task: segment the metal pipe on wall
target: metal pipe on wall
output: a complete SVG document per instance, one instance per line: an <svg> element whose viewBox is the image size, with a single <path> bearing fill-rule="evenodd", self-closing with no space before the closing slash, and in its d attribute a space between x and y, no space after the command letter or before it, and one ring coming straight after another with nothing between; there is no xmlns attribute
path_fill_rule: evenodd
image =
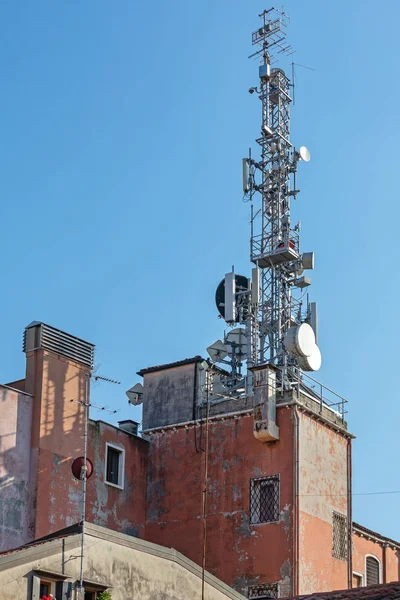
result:
<svg viewBox="0 0 400 600"><path fill-rule="evenodd" d="M293 576L293 596L299 595L299 584L300 580L299 567L299 425L300 421L297 406L294 406L293 412L294 416L294 427L293 450L293 462L294 466L293 479L293 559L294 563Z"/></svg>
<svg viewBox="0 0 400 600"><path fill-rule="evenodd" d="M352 539L353 535L352 524L352 450L351 441L350 437L347 441L347 529L348 537L347 560L348 582L348 588L351 589L352 587Z"/></svg>

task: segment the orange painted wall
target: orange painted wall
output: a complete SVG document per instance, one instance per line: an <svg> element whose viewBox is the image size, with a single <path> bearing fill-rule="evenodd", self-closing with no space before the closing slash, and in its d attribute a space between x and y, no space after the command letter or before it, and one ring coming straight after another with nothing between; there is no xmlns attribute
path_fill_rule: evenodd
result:
<svg viewBox="0 0 400 600"><path fill-rule="evenodd" d="M292 537L293 451L293 426L290 409L282 408L278 412L281 440L272 444L262 444L253 437L253 417L247 416L210 422L207 539L206 568L229 585L245 594L248 585L266 582L281 582L281 596L291 595L293 541ZM204 452L196 452L195 431L198 448L205 445L205 431L189 426L152 434L150 438L147 509L146 538L151 541L175 548L200 565L202 561L202 495L204 471ZM278 523L250 525L250 479L280 473L280 519Z"/></svg>
<svg viewBox="0 0 400 600"><path fill-rule="evenodd" d="M81 520L81 512L79 500L80 491L79 484L71 475L71 465L73 458L83 455L83 407L72 400L84 400L86 380L88 369L54 354L40 350L27 353L26 391L34 395L33 408L31 447L31 469L33 496L33 505L32 509L35 513L35 526L34 537L38 538Z"/></svg>
<svg viewBox="0 0 400 600"><path fill-rule="evenodd" d="M347 517L347 439L311 417L306 413L300 413L299 462L299 473L300 477L299 488L299 547L300 551L299 578L299 594L347 588L348 582L347 561L332 556L332 515L334 510Z"/></svg>
<svg viewBox="0 0 400 600"><path fill-rule="evenodd" d="M398 550L388 547L386 549L386 581L384 581L383 565L384 561L384 549L382 544L376 541L362 537L358 533L353 533L353 570L363 574L364 578L363 584L366 585L365 558L368 555L374 555L380 562L381 581L385 583L399 580L400 576L399 563L400 553Z"/></svg>

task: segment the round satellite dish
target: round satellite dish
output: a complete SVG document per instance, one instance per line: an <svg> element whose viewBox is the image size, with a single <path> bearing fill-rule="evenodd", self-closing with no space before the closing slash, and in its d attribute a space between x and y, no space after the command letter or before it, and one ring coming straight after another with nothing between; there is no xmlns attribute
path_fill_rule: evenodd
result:
<svg viewBox="0 0 400 600"><path fill-rule="evenodd" d="M290 328L289 329L284 339L284 346L290 353L297 357L304 357L311 356L315 346L315 335L311 326L307 323L303 323Z"/></svg>
<svg viewBox="0 0 400 600"><path fill-rule="evenodd" d="M311 158L310 152L306 146L301 146L299 149L299 155L302 160L306 162L309 162Z"/></svg>
<svg viewBox="0 0 400 600"><path fill-rule="evenodd" d="M214 362L218 362L224 359L228 355L228 351L225 345L221 340L217 340L217 341L210 345L206 350L210 357Z"/></svg>
<svg viewBox="0 0 400 600"><path fill-rule="evenodd" d="M305 371L317 371L320 369L322 361L321 353L318 346L316 344L313 351L311 355L307 357L302 356L297 359L300 368Z"/></svg>
<svg viewBox="0 0 400 600"><path fill-rule="evenodd" d="M82 469L84 465L84 457L77 457L73 462L71 468L73 476L80 481L82 478ZM92 462L88 459L86 459L86 479L90 478L93 472L93 466Z"/></svg>
<svg viewBox="0 0 400 600"><path fill-rule="evenodd" d="M247 353L247 339L245 333L245 329L240 328L233 329L227 334L225 344L227 350L230 355L232 354L245 356Z"/></svg>
<svg viewBox="0 0 400 600"><path fill-rule="evenodd" d="M218 286L216 291L215 300L217 308L221 316L225 319L225 279L223 279ZM235 274L235 285L236 293L249 290L249 283L248 278L240 275ZM239 320L237 318L236 322Z"/></svg>

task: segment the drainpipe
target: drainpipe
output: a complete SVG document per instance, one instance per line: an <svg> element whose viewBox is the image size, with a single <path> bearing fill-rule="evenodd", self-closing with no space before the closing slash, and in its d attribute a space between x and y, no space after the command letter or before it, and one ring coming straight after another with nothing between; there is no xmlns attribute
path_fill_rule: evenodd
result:
<svg viewBox="0 0 400 600"><path fill-rule="evenodd" d="M382 578L383 578L382 582L385 583L387 582L387 552L388 544L384 542L383 546L382 561Z"/></svg>
<svg viewBox="0 0 400 600"><path fill-rule="evenodd" d="M299 530L299 416L297 406L295 405L293 410L294 418L294 429L293 452L293 463L294 467L293 476L293 558L294 562L293 577L293 596L299 595L299 584L300 580L299 567L299 545L300 541Z"/></svg>
<svg viewBox="0 0 400 600"><path fill-rule="evenodd" d="M347 514L348 536L348 557L347 561L348 567L348 588L351 589L352 587L352 539L353 535L352 520L352 453L351 440L350 437L347 441Z"/></svg>

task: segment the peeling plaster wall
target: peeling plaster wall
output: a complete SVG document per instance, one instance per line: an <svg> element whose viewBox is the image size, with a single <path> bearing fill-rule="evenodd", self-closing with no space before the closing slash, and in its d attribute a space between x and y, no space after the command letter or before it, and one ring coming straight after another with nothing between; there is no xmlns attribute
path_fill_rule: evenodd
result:
<svg viewBox="0 0 400 600"><path fill-rule="evenodd" d="M280 408L277 413L278 424L281 429L281 440L272 444L263 444L254 438L252 415L210 422L207 539L206 569L241 593L247 593L247 586L268 582L280 582L281 596L288 596L291 592L292 563L293 427L290 408ZM205 445L205 429L191 426L167 430L149 435L150 440L148 477L146 539L167 546L172 546L198 564L202 563L203 532L202 515L202 495L204 471L204 452L196 452ZM280 519L278 523L250 525L250 478L280 474Z"/></svg>
<svg viewBox="0 0 400 600"><path fill-rule="evenodd" d="M148 450L148 442L142 438L129 434L113 426L100 421L90 421L88 444L88 458L93 461L94 473L92 478L88 480L88 487L86 520L133 536L144 537L147 462ZM109 486L105 481L105 462L106 446L107 442L111 443L125 451L124 490Z"/></svg>
<svg viewBox="0 0 400 600"><path fill-rule="evenodd" d="M33 517L29 509L30 505L29 487L30 471L30 441L32 410L32 397L9 389L0 385L0 409L1 413L0 426L0 551L16 547L30 541Z"/></svg>
<svg viewBox="0 0 400 600"><path fill-rule="evenodd" d="M300 413L299 498L299 548L300 552L299 577L299 594L305 594L347 588L347 561L332 557L332 515L334 510L347 517L347 439L324 424L313 419L305 413Z"/></svg>
<svg viewBox="0 0 400 600"><path fill-rule="evenodd" d="M185 422L193 419L194 403L194 373L195 367L198 371L198 365L195 363L155 372L147 373L144 378L143 426L143 430L181 422Z"/></svg>
<svg viewBox="0 0 400 600"><path fill-rule="evenodd" d="M356 533L353 533L353 572L357 572L363 574L364 578L364 585L366 585L365 560L367 555L373 555L380 561L381 581L385 583L400 580L399 560L400 556L400 553L397 549L386 547L386 582L383 580L383 556L384 550L382 543L363 537Z"/></svg>

